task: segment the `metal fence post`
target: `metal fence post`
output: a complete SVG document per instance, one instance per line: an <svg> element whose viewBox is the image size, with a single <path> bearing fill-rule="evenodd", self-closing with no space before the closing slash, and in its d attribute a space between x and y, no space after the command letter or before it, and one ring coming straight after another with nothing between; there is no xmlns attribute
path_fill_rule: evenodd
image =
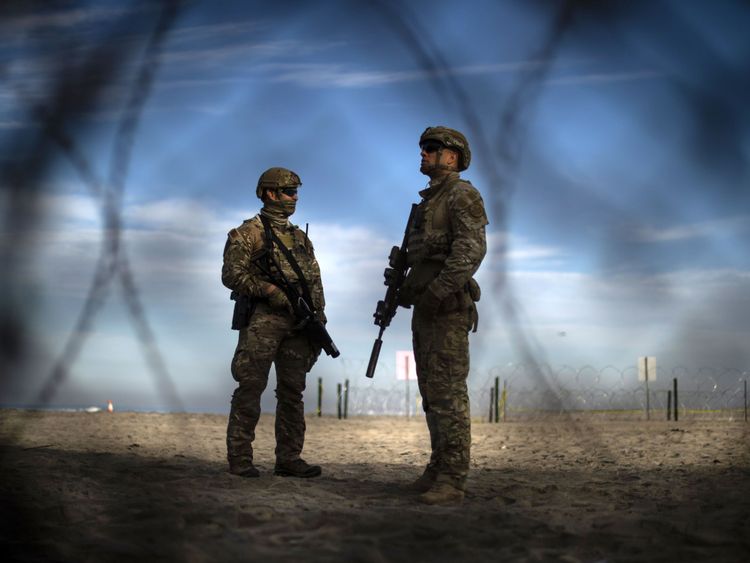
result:
<svg viewBox="0 0 750 563"><path fill-rule="evenodd" d="M667 402L667 421L671 420L671 416L672 398L672 391L668 389Z"/></svg>
<svg viewBox="0 0 750 563"><path fill-rule="evenodd" d="M348 418L348 407L349 385L349 381L350 380L346 379L344 385L344 405L343 418L346 419Z"/></svg>
<svg viewBox="0 0 750 563"><path fill-rule="evenodd" d="M489 424L493 422L494 405L495 397L495 390L494 386L490 388L489 414L488 420Z"/></svg>
<svg viewBox="0 0 750 563"><path fill-rule="evenodd" d="M495 377L495 383L494 390L495 388L494 401L494 422L497 423L499 422L499 377Z"/></svg>
<svg viewBox="0 0 750 563"><path fill-rule="evenodd" d="M507 388L507 380L504 380L503 382L502 403L503 407L503 411L502 418L503 422L506 422L507 408L507 395L508 397Z"/></svg>
<svg viewBox="0 0 750 563"><path fill-rule="evenodd" d="M322 416L322 400L323 386L322 379L320 376L318 379L318 397L317 412L317 416L320 417Z"/></svg>

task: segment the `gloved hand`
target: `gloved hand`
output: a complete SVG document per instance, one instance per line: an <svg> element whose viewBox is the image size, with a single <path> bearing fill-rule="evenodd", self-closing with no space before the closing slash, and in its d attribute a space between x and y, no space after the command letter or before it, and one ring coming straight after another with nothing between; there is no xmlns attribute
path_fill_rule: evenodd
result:
<svg viewBox="0 0 750 563"><path fill-rule="evenodd" d="M415 302L413 291L405 285L400 288L398 292L396 301L398 305L406 308L410 308Z"/></svg>
<svg viewBox="0 0 750 563"><path fill-rule="evenodd" d="M423 317L428 318L436 317L442 301L428 286L418 301L415 306L415 312L416 312Z"/></svg>
<svg viewBox="0 0 750 563"><path fill-rule="evenodd" d="M291 304L285 294L280 289L276 288L268 295L268 301L269 305L272 310L282 311L285 310L291 314L293 314L293 309Z"/></svg>

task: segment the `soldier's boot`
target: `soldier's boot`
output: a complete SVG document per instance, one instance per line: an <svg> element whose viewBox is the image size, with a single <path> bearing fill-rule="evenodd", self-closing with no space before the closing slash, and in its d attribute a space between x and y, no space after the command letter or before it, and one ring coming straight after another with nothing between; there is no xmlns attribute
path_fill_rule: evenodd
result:
<svg viewBox="0 0 750 563"><path fill-rule="evenodd" d="M432 488L419 496L419 501L425 504L432 505L440 505L444 506L459 505L463 502L464 496L464 491L455 487L449 483L443 482L439 482L434 484Z"/></svg>
<svg viewBox="0 0 750 563"><path fill-rule="evenodd" d="M277 460L274 469L274 475L288 477L311 478L319 476L322 474L322 470L320 466L309 464L299 457L298 459L284 462Z"/></svg>
<svg viewBox="0 0 750 563"><path fill-rule="evenodd" d="M234 462L235 463L230 462L229 472L234 475L247 478L258 478L260 474L257 468L253 465L252 461Z"/></svg>
<svg viewBox="0 0 750 563"><path fill-rule="evenodd" d="M411 485L411 489L417 492L422 493L428 492L433 486L437 477L437 473L428 465L421 476L414 481Z"/></svg>

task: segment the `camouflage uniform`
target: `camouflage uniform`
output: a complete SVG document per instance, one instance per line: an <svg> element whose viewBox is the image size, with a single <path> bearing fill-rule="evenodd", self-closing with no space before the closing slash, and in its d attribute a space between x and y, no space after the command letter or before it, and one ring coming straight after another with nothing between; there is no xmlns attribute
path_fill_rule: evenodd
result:
<svg viewBox="0 0 750 563"><path fill-rule="evenodd" d="M314 349L305 334L294 330L295 320L289 309L273 307L266 295L266 289L273 280L268 271L275 277L279 275L272 262L262 256L267 247L261 215L268 217L273 231L291 252L297 261L308 284L315 308L322 313L325 303L319 267L315 258L312 244L304 233L284 217L265 206L260 213L229 232L224 254L222 277L223 284L234 291L251 297L254 308L248 325L240 330L238 342L231 366L232 377L240 384L233 393L227 431L227 454L231 472L239 474L252 467L253 451L252 445L259 416L261 395L266 386L271 363L275 363L277 379L276 397L277 403L275 424L277 464L298 460L303 447L305 430L303 396L306 374L311 369L320 353L320 349ZM279 249L273 245L274 255L284 274L295 286L299 286L298 278Z"/></svg>
<svg viewBox="0 0 750 563"><path fill-rule="evenodd" d="M479 300L479 287L473 278L486 252L485 227L488 223L481 195L468 181L462 180L457 172L452 172L431 181L428 188L419 192L422 199L408 237L407 260L410 269L401 291L401 304L415 304L412 321L413 341L419 387L431 440L432 454L424 475L432 482L449 484L457 489L464 490L470 462L470 408L466 381L469 370L468 333L478 320L475 302ZM430 300L435 304L427 312L425 303Z"/></svg>

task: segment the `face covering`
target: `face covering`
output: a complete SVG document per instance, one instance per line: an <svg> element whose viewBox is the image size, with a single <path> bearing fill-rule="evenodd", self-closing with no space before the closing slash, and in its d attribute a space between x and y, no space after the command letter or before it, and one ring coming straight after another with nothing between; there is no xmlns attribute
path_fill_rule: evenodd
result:
<svg viewBox="0 0 750 563"><path fill-rule="evenodd" d="M269 199L264 202L264 209L268 216L276 219L285 220L295 212L297 202L294 200L275 201Z"/></svg>

